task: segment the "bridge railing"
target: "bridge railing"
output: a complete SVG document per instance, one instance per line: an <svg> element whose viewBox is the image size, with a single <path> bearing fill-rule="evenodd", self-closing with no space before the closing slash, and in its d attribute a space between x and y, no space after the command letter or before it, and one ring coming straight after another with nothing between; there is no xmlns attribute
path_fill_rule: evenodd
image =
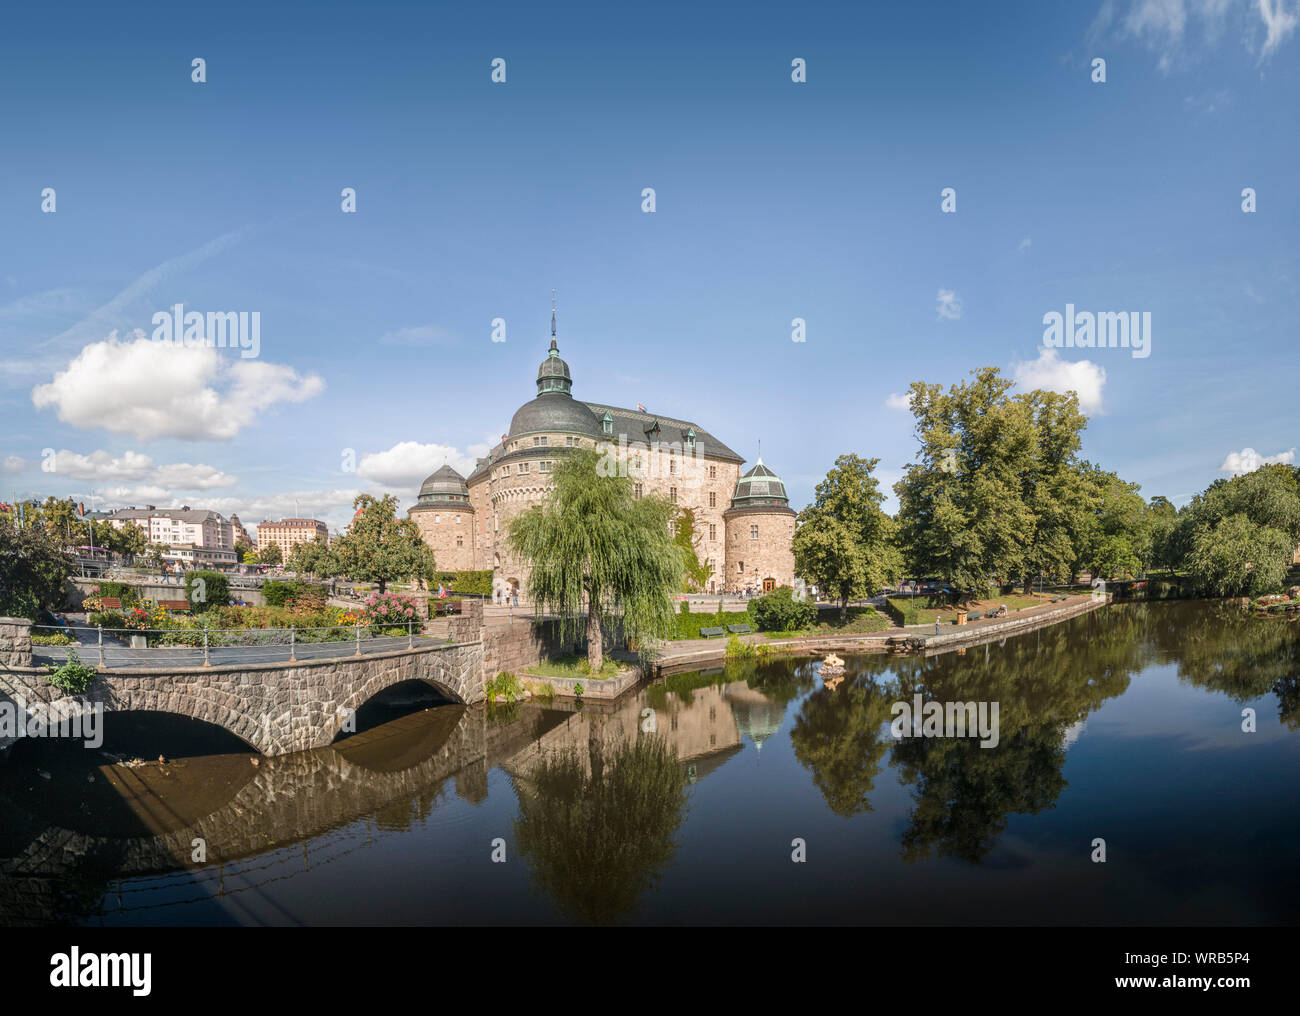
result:
<svg viewBox="0 0 1300 1016"><path fill-rule="evenodd" d="M448 643L448 639L425 636L420 622L410 621L401 626L340 625L325 627L254 628L114 628L80 625L32 625L32 657L40 662L64 662L74 650L83 663L105 668L183 666L330 659Z"/></svg>

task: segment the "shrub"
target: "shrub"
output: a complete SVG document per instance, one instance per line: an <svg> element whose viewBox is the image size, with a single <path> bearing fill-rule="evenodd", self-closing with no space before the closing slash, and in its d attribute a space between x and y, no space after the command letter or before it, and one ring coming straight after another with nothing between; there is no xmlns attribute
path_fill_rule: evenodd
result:
<svg viewBox="0 0 1300 1016"><path fill-rule="evenodd" d="M268 606L279 607L285 606L288 602L298 596L302 588L302 584L292 580L269 580L263 584L261 590Z"/></svg>
<svg viewBox="0 0 1300 1016"><path fill-rule="evenodd" d="M108 629L122 629L126 627L124 616L116 611L103 611L90 614L87 622L92 627L102 627Z"/></svg>
<svg viewBox="0 0 1300 1016"><path fill-rule="evenodd" d="M193 612L200 613L207 610L209 606L223 606L229 604L229 585L227 577L219 572L208 570L196 570L185 573L184 580L185 597Z"/></svg>
<svg viewBox="0 0 1300 1016"><path fill-rule="evenodd" d="M4 616L29 619L34 623L39 623L41 611L39 600L35 594L26 590L5 590L0 592L0 616Z"/></svg>
<svg viewBox="0 0 1300 1016"><path fill-rule="evenodd" d="M750 601L748 611L756 628L761 631L790 631L808 629L817 623L817 609L813 601L795 599L791 586L781 586L770 593Z"/></svg>
<svg viewBox="0 0 1300 1016"><path fill-rule="evenodd" d="M34 634L30 636L31 643L35 645L44 645L59 646L76 644L76 640L70 636L61 632L50 634Z"/></svg>
<svg viewBox="0 0 1300 1016"><path fill-rule="evenodd" d="M413 622L418 631L421 627L421 614L418 604L411 596L395 593L387 592L383 594L372 594L365 602L365 618L363 622L385 634L405 633Z"/></svg>
<svg viewBox="0 0 1300 1016"><path fill-rule="evenodd" d="M726 653L725 654L727 658L748 658L756 656L756 648L751 644L744 642L736 634L730 634L727 639Z"/></svg>
<svg viewBox="0 0 1300 1016"><path fill-rule="evenodd" d="M91 686L97 674L96 670L82 663L74 649L70 649L65 663L57 668L51 668L47 678L49 683L71 694L82 694Z"/></svg>
<svg viewBox="0 0 1300 1016"><path fill-rule="evenodd" d="M491 570L463 570L461 571L439 571L435 575L431 586L435 589L439 584L451 591L473 595L490 596L493 592L493 574Z"/></svg>
<svg viewBox="0 0 1300 1016"><path fill-rule="evenodd" d="M747 612L726 612L713 614L701 613L682 613L675 616L675 639L699 639L701 627L725 626L729 624L751 623L753 617Z"/></svg>
<svg viewBox="0 0 1300 1016"><path fill-rule="evenodd" d="M114 581L99 582L96 587L96 593L98 597L118 598L124 608L130 607L139 602L137 588L129 583Z"/></svg>
<svg viewBox="0 0 1300 1016"><path fill-rule="evenodd" d="M485 686L485 694L489 702L494 703L498 700L508 704L522 698L523 688L517 677L512 672L501 672Z"/></svg>

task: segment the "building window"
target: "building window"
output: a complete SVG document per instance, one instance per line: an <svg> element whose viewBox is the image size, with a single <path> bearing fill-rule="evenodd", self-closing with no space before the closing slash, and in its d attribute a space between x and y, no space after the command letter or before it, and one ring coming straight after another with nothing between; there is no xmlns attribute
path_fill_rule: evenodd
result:
<svg viewBox="0 0 1300 1016"><path fill-rule="evenodd" d="M539 446L540 438L534 435L533 440L533 446L535 447Z"/></svg>
<svg viewBox="0 0 1300 1016"><path fill-rule="evenodd" d="M529 473L529 463L520 463L519 470L520 474L525 474Z"/></svg>
<svg viewBox="0 0 1300 1016"><path fill-rule="evenodd" d="M540 443L542 447L546 447L548 439L545 435L540 438Z"/></svg>
<svg viewBox="0 0 1300 1016"><path fill-rule="evenodd" d="M435 515L435 524L439 523L440 521L440 515L436 514Z"/></svg>
<svg viewBox="0 0 1300 1016"><path fill-rule="evenodd" d="M716 524L709 524L709 538L711 541L716 540Z"/></svg>
<svg viewBox="0 0 1300 1016"><path fill-rule="evenodd" d="M716 492L709 492L709 507L712 508L716 507Z"/></svg>
<svg viewBox="0 0 1300 1016"><path fill-rule="evenodd" d="M551 469L551 462L547 461L542 461L539 467L541 472L549 472Z"/></svg>
<svg viewBox="0 0 1300 1016"><path fill-rule="evenodd" d="M677 501L677 488L674 486L670 488L670 498L671 502L675 504Z"/></svg>
<svg viewBox="0 0 1300 1016"><path fill-rule="evenodd" d="M716 465L709 465L709 479L716 479Z"/></svg>
<svg viewBox="0 0 1300 1016"><path fill-rule="evenodd" d="M634 486L634 498L639 499L642 497L643 489L642 484L636 483Z"/></svg>
<svg viewBox="0 0 1300 1016"><path fill-rule="evenodd" d="M566 447L572 447L575 443L575 439L570 436L566 438Z"/></svg>
<svg viewBox="0 0 1300 1016"><path fill-rule="evenodd" d="M693 428L688 431L686 438L686 445L689 447L694 447L696 440L696 436Z"/></svg>
<svg viewBox="0 0 1300 1016"><path fill-rule="evenodd" d="M738 573L743 573L744 569L744 562L739 560L738 565Z"/></svg>
<svg viewBox="0 0 1300 1016"><path fill-rule="evenodd" d="M669 471L670 475L675 475L675 460L670 457L669 460Z"/></svg>
<svg viewBox="0 0 1300 1016"><path fill-rule="evenodd" d="M457 536L456 541L456 546L459 548L463 547L463 536Z"/></svg>
<svg viewBox="0 0 1300 1016"><path fill-rule="evenodd" d="M759 537L759 527L756 525L750 525L750 540L757 540Z"/></svg>
<svg viewBox="0 0 1300 1016"><path fill-rule="evenodd" d="M602 420L602 432L605 434L613 434L613 423L612 418L607 411Z"/></svg>

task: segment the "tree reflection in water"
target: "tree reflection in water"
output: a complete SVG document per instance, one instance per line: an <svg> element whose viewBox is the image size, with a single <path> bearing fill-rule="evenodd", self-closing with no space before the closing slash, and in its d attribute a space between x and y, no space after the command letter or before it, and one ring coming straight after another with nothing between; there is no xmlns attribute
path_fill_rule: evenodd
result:
<svg viewBox="0 0 1300 1016"><path fill-rule="evenodd" d="M575 745L564 746L537 762L526 777L517 778L520 805L514 831L521 854L529 859L535 887L547 894L568 917L598 925L609 924L632 912L643 894L657 883L676 850L674 837L685 816L686 772L662 736L643 735L609 745L597 737L589 738L585 752Z"/></svg>

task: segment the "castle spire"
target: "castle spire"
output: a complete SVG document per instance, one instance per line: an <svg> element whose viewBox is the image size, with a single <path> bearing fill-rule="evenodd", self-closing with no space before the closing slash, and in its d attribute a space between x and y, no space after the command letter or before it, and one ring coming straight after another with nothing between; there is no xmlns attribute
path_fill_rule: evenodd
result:
<svg viewBox="0 0 1300 1016"><path fill-rule="evenodd" d="M552 309L551 332L552 338L550 348L553 351L557 351L556 334L556 315L555 294L556 290L552 288Z"/></svg>

